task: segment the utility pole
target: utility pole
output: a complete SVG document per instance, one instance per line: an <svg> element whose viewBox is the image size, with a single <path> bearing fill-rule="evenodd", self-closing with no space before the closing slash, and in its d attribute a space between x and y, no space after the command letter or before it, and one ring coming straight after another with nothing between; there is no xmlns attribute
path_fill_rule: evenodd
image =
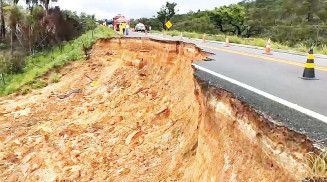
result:
<svg viewBox="0 0 327 182"><path fill-rule="evenodd" d="M3 42L4 42L5 38L6 31L5 28L4 11L3 13L3 0L0 0L0 41Z"/></svg>

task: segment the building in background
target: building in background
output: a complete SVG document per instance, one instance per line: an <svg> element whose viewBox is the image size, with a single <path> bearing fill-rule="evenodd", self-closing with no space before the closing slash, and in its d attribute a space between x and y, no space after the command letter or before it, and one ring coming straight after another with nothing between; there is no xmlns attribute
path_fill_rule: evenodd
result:
<svg viewBox="0 0 327 182"><path fill-rule="evenodd" d="M124 16L120 14L119 14L113 18L113 24L114 30L119 31L119 25L121 24L125 24L123 23L127 24L130 24L130 20L126 19L125 16Z"/></svg>

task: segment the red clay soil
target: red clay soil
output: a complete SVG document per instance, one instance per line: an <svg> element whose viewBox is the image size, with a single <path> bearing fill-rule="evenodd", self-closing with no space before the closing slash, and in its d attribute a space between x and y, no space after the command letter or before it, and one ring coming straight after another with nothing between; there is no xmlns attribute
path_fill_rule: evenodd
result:
<svg viewBox="0 0 327 182"><path fill-rule="evenodd" d="M308 151L301 146L292 153L298 158L288 156L290 152L285 152L285 159L291 159L290 164L294 173L290 172L284 164L282 159L271 159L270 153L255 141L249 136L242 134L242 130L251 128L244 125L232 125L237 121L222 113L229 102L219 102L215 96L208 100L193 75L194 71L190 64L194 61L204 59L208 56L193 45L175 42L163 42L146 39L111 39L97 42L92 49L89 62L74 62L69 72L65 72L60 82L24 96L0 98L0 181L114 181L261 181L296 181L305 177L309 171L303 157Z"/></svg>

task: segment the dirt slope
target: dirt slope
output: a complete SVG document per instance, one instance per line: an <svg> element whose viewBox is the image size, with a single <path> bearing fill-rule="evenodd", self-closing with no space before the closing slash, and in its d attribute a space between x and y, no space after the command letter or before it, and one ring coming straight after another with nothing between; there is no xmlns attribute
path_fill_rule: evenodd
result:
<svg viewBox="0 0 327 182"><path fill-rule="evenodd" d="M283 166L279 159L275 160L270 159L269 155L255 139L257 136L239 135L247 130L251 124L238 126L233 124L237 121L223 114L225 106L214 96L206 98L193 76L194 71L191 65L192 61L205 59L206 55L192 45L182 43L153 41L146 39L112 39L97 42L91 52L89 63L75 62L59 82L25 96L20 96L12 99L9 97L0 99L0 181L91 181L249 181L294 181L302 178L307 171L304 161L305 148L300 147L291 166ZM288 167L297 170L294 174L289 172ZM226 104L231 98L221 97ZM286 159L294 158L289 156L287 149Z"/></svg>
<svg viewBox="0 0 327 182"><path fill-rule="evenodd" d="M0 157L1 161L0 172L1 179L5 181L33 181L40 180L45 181L82 179L87 181L92 179L118 181L148 180L157 181L161 179L165 179L172 155L176 152L185 123L196 124L199 117L199 106L194 94L194 83L192 75L191 60L201 60L206 56L192 46L183 44L151 42L150 41L134 43L128 40L113 40L98 42L92 51L90 61L84 64L75 64L73 69L61 79L60 83L52 85L44 89L25 96L18 97L13 100L2 99L0 103ZM91 86L93 81L97 82L96 87ZM178 179L177 173L172 179Z"/></svg>

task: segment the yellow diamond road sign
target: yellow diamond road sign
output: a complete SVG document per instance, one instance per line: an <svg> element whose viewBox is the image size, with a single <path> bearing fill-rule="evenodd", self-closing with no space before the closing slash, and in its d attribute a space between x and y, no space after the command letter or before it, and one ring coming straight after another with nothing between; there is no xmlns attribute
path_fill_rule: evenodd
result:
<svg viewBox="0 0 327 182"><path fill-rule="evenodd" d="M169 29L174 25L169 21L167 22L165 23L167 24L165 24L168 29Z"/></svg>

